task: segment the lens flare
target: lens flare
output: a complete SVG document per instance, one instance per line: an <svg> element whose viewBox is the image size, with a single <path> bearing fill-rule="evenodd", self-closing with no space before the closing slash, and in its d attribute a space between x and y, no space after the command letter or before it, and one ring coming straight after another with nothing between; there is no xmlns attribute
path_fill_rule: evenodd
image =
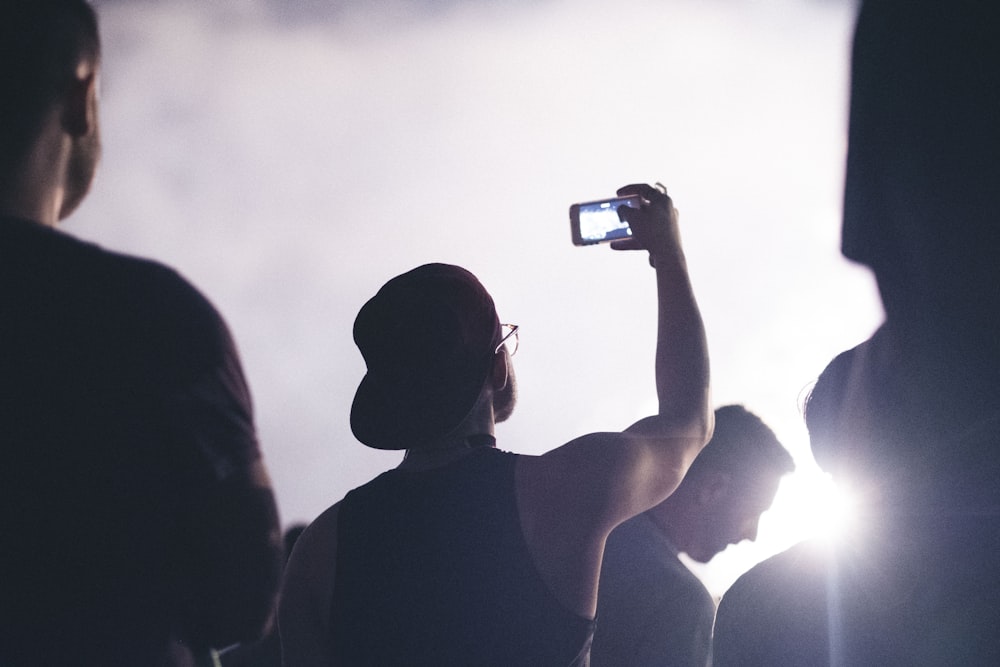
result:
<svg viewBox="0 0 1000 667"><path fill-rule="evenodd" d="M816 536L830 540L839 540L856 529L859 522L859 512L857 496L850 488L849 484L838 484L831 479L825 493L818 495L817 500L818 523Z"/></svg>

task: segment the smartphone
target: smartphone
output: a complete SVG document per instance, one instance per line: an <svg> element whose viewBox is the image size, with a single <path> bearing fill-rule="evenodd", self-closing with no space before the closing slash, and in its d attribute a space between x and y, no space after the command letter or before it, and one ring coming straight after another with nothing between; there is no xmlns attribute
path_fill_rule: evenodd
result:
<svg viewBox="0 0 1000 667"><path fill-rule="evenodd" d="M570 208L570 219L573 244L580 246L612 241L630 237L632 233L628 223L619 219L618 208L624 206L639 208L644 200L638 195L625 196L574 204Z"/></svg>

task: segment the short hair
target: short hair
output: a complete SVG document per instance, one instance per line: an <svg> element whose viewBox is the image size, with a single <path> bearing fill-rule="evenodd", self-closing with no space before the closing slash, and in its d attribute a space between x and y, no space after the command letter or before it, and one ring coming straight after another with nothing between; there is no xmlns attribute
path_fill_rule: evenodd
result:
<svg viewBox="0 0 1000 667"><path fill-rule="evenodd" d="M81 58L99 58L100 50L97 17L87 0L0 0L0 89L4 92L0 97L0 167L8 169L17 164L37 137L45 114L64 92L74 76L76 67Z"/></svg>
<svg viewBox="0 0 1000 667"><path fill-rule="evenodd" d="M715 429L712 437L695 459L685 478L696 480L710 470L728 473L741 480L752 482L766 475L781 477L795 470L794 461L772 430L757 416L741 405L721 406L715 410Z"/></svg>
<svg viewBox="0 0 1000 667"><path fill-rule="evenodd" d="M814 457L821 466L828 465L838 456L837 442L843 437L839 432L839 420L860 346L842 352L835 356L822 371L808 395L803 407L803 413Z"/></svg>
<svg viewBox="0 0 1000 667"><path fill-rule="evenodd" d="M822 469L836 475L844 473L884 479L910 457L908 438L901 435L901 426L892 417L899 414L898 395L893 389L893 380L885 371L893 350L893 343L887 326L882 326L867 340L835 356L820 373L804 403L803 413L814 459Z"/></svg>

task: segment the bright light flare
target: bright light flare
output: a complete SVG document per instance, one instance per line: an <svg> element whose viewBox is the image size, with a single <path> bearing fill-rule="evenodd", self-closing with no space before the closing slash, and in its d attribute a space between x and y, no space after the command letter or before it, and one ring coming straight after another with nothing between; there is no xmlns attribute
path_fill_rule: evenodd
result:
<svg viewBox="0 0 1000 667"><path fill-rule="evenodd" d="M847 484L838 484L826 473L816 471L786 478L769 513L765 536L763 524L761 539L785 547L805 539L820 538L830 540L837 540L858 527L860 513L857 496Z"/></svg>
<svg viewBox="0 0 1000 667"><path fill-rule="evenodd" d="M713 595L720 598L736 578L757 563L787 549L804 540L816 539L827 541L832 545L862 527L859 495L846 484L835 484L830 475L812 466L801 466L796 472L783 478L773 505L761 517L757 539L753 542L746 541L728 548L706 565L682 558L683 562L699 576Z"/></svg>
<svg viewBox="0 0 1000 667"><path fill-rule="evenodd" d="M818 518L816 536L830 540L837 540L856 529L859 523L859 505L857 495L851 491L848 485L842 484L829 480L828 488L816 498Z"/></svg>

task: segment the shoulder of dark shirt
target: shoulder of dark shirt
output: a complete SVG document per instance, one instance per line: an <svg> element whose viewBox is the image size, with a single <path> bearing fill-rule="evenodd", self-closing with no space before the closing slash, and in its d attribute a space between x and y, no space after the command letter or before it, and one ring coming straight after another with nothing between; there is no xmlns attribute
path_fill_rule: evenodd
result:
<svg viewBox="0 0 1000 667"><path fill-rule="evenodd" d="M40 326L58 327L79 338L79 346L93 351L105 348L131 363L143 364L144 359L155 360L158 366L168 373L185 369L192 373L218 362L233 346L229 330L217 310L201 292L175 270L157 261L109 250L66 233L26 221L4 219L0 223L5 268L0 271L8 285L5 289L19 289ZM64 339L62 343L72 345L73 341Z"/></svg>

